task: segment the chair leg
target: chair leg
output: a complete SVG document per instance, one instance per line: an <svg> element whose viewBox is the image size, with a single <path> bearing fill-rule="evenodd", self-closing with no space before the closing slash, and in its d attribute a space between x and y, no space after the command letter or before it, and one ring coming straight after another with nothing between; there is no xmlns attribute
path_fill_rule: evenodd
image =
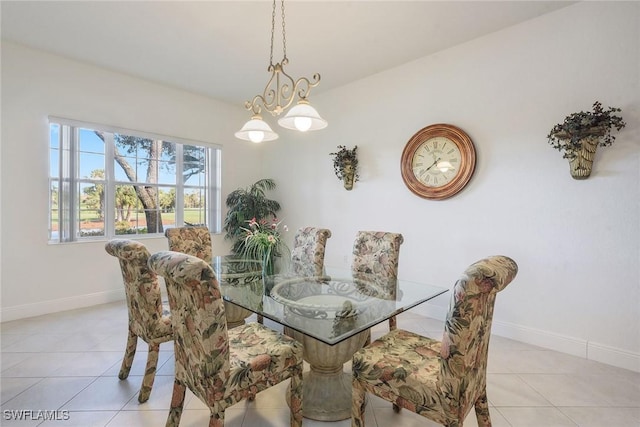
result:
<svg viewBox="0 0 640 427"><path fill-rule="evenodd" d="M261 324L263 324L264 320L263 321L263 316L258 314L257 317L257 322Z"/></svg>
<svg viewBox="0 0 640 427"><path fill-rule="evenodd" d="M224 412L220 412L222 413L215 413L217 414L211 413L210 417L209 426L210 427L224 427Z"/></svg>
<svg viewBox="0 0 640 427"><path fill-rule="evenodd" d="M291 377L290 386L290 423L291 427L301 427L303 415L302 414L303 386L303 380L302 369L298 374Z"/></svg>
<svg viewBox="0 0 640 427"><path fill-rule="evenodd" d="M129 329L127 342L124 359L123 359L120 371L118 376L120 380L124 380L128 377L133 361L136 351L137 341L138 337Z"/></svg>
<svg viewBox="0 0 640 427"><path fill-rule="evenodd" d="M394 316L390 318L389 319L389 327L390 331L397 329L397 320L395 316Z"/></svg>
<svg viewBox="0 0 640 427"><path fill-rule="evenodd" d="M170 410L165 427L178 427L179 425L184 403L185 397L186 387L178 382L177 380L174 380L173 394L172 395Z"/></svg>
<svg viewBox="0 0 640 427"><path fill-rule="evenodd" d="M352 408L351 427L365 427L365 414L364 416L366 401L366 393L365 389L361 386L358 380L354 378L352 381Z"/></svg>
<svg viewBox="0 0 640 427"><path fill-rule="evenodd" d="M138 399L139 402L142 403L146 402L149 398L155 378L158 359L159 353L159 344L149 344L149 349L145 371Z"/></svg>
<svg viewBox="0 0 640 427"><path fill-rule="evenodd" d="M491 422L488 401L485 389L475 403L475 410L477 421L478 427L491 427Z"/></svg>

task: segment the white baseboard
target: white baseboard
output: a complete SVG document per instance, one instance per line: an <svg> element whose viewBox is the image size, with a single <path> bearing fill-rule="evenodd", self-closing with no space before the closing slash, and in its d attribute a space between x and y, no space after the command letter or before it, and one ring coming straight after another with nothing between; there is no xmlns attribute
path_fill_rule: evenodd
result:
<svg viewBox="0 0 640 427"><path fill-rule="evenodd" d="M492 333L499 336L512 339L545 348L565 353L587 359L587 341L568 336L505 322L495 321L494 319L492 327Z"/></svg>
<svg viewBox="0 0 640 427"><path fill-rule="evenodd" d="M427 317L438 320L445 321L448 310L448 306L443 306L430 303L426 302L415 307L411 309L411 312Z"/></svg>
<svg viewBox="0 0 640 427"><path fill-rule="evenodd" d="M621 349L568 336L505 322L494 320L492 326L492 334L548 349L565 353L602 363L630 370L636 372L640 372L640 354ZM425 303L411 310L417 314L444 321L447 313L447 307Z"/></svg>
<svg viewBox="0 0 640 427"><path fill-rule="evenodd" d="M588 359L615 366L627 369L636 372L640 372L640 356L639 354L601 344L589 342L587 351Z"/></svg>
<svg viewBox="0 0 640 427"><path fill-rule="evenodd" d="M117 301L125 300L124 289L101 292L47 301L10 307L4 307L0 309L0 318L2 322L21 319L63 311L86 307Z"/></svg>

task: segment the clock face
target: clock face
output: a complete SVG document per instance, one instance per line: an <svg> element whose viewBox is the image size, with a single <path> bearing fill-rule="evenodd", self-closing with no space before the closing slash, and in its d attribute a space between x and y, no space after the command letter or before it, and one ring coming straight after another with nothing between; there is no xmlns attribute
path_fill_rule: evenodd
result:
<svg viewBox="0 0 640 427"><path fill-rule="evenodd" d="M413 154L412 163L412 171L417 180L427 187L441 187L449 183L456 177L461 161L461 152L457 145L449 138L442 136L435 136L421 143Z"/></svg>
<svg viewBox="0 0 640 427"><path fill-rule="evenodd" d="M417 132L407 143L402 154L401 163L402 178L409 189L418 196L429 199L438 200L445 199L458 193L464 188L471 178L475 169L476 157L475 147L467 134L456 126L445 124L435 124L424 128Z"/></svg>

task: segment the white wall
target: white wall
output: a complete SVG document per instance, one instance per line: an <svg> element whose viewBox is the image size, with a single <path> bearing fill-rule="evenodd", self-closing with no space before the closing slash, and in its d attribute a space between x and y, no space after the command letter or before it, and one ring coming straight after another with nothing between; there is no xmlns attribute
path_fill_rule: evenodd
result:
<svg viewBox="0 0 640 427"><path fill-rule="evenodd" d="M324 131L302 135L283 130L279 140L258 146L233 140L233 132L247 118L244 110L206 98L7 43L2 43L2 139L0 143L2 320L8 320L122 298L120 275L116 262L104 253L103 243L47 245L47 115L54 115L176 136L224 145L223 196L262 177L274 177L279 186L274 196L284 205L282 216L291 229L304 225L325 226L334 232L327 246L326 261L329 266L347 266L356 230L372 229L402 232L405 238L401 253L401 277L449 286L467 265L486 255L503 254L513 257L521 267L517 280L498 297L493 332L503 335L640 371L640 207L638 134L640 98L640 3L585 2L314 97L312 102L331 125ZM437 202L420 199L405 188L400 175L400 156L405 143L420 128L440 121L460 126L471 136L478 152L478 164L472 182L455 198ZM572 112L589 109L594 100L622 108L627 125L613 146L598 151L592 177L583 182L570 179L567 161L547 144L545 137L551 127ZM333 175L330 153L339 145L359 146L361 179L349 193ZM446 311L447 295L416 309L440 317ZM166 249L165 238L145 240L151 251ZM214 236L214 252L227 252L222 236Z"/></svg>
<svg viewBox="0 0 640 427"><path fill-rule="evenodd" d="M326 130L301 136L285 131L265 155L265 175L276 179L285 222L293 229L303 225L325 226L334 232L327 245L326 261L329 266L348 265L355 232L368 229L401 232L404 236L399 268L401 277L450 286L467 265L487 255L502 254L513 257L521 267L516 281L498 297L493 332L559 350L640 371L640 221L639 200L640 2L584 2L314 97L310 100L330 123ZM455 197L444 201L429 201L416 197L404 186L400 172L400 157L405 144L421 127L442 122L460 126L473 138L478 154L477 170L468 186ZM627 124L612 147L598 150L592 176L583 182L571 179L567 161L547 144L546 133L569 113L589 109L594 101L621 108ZM351 192L345 191L333 173L330 154L339 145L358 146L361 179ZM440 316L445 312L449 296L444 296L419 309Z"/></svg>
<svg viewBox="0 0 640 427"><path fill-rule="evenodd" d="M239 142L232 135L246 119L246 112L240 108L182 91L30 49L11 43L2 42L2 89L1 192L2 214L1 257L2 321L62 310L124 298L118 262L104 252L104 242L49 245L47 241L48 159L48 115L104 124L223 145L222 203L229 192L240 186L244 187L258 179L262 146ZM167 249L166 238L142 239L152 252ZM213 241L215 255L228 253L228 242L223 241L223 235L215 235Z"/></svg>

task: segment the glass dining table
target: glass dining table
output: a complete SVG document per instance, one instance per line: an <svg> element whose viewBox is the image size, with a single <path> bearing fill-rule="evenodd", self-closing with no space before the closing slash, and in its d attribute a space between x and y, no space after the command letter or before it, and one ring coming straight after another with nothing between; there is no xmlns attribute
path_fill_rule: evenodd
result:
<svg viewBox="0 0 640 427"><path fill-rule="evenodd" d="M327 275L315 277L302 277L289 274L266 276L257 273L257 266L232 257L215 257L212 264L218 276L226 307L233 306L239 310L245 318L255 313L284 326L285 333L303 344L305 361L309 363L311 369L304 373L303 415L307 418L324 421L338 421L351 417L351 375L344 371L344 363L350 361L354 353L363 346L370 337L370 328L416 306L447 292L448 288L422 283L384 279L374 274L364 274L352 275L348 270L328 269ZM249 274L252 268L256 274Z"/></svg>

